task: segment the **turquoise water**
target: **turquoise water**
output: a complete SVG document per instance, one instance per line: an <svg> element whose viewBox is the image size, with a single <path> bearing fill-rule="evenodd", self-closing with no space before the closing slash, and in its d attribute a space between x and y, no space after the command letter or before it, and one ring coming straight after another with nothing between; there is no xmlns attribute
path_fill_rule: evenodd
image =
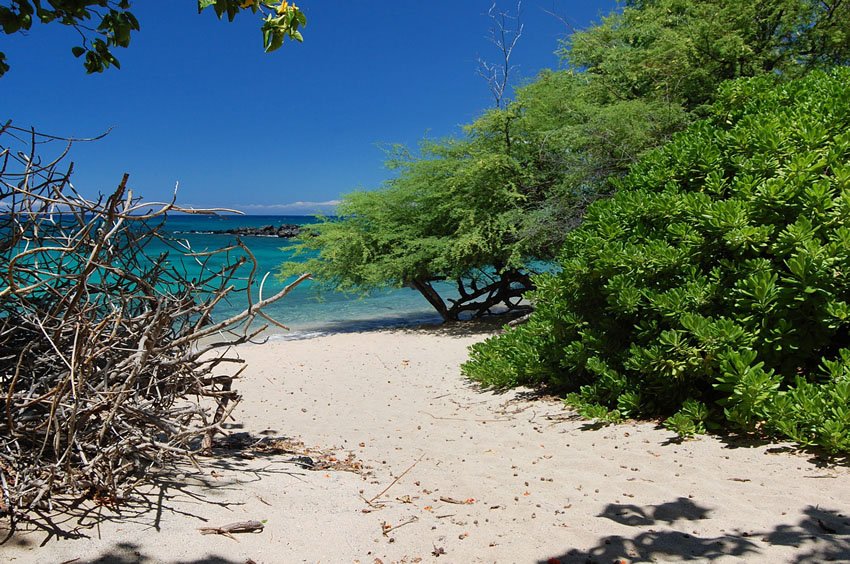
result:
<svg viewBox="0 0 850 564"><path fill-rule="evenodd" d="M418 292L407 288L381 290L363 298L335 292L324 291L320 295L311 281L306 281L292 291L289 295L268 307L265 313L291 328L288 338L302 338L332 332L439 322L440 318ZM314 218L302 216L209 216L174 215L167 218L163 232L177 238L186 240L194 251L214 250L233 243L236 236L225 234L190 234L189 231L217 231L242 227L259 227L267 225L294 224L303 225L315 222ZM292 259L292 245L287 239L274 237L241 237L255 256L259 265L256 284L252 289L253 300L258 300L259 282L267 271L273 273L266 279L262 296L267 297L279 292L291 280L281 281L274 275L282 262ZM246 308L247 302L243 292L217 308L215 313L220 320ZM183 262L190 274L194 266L191 260L182 259L172 251L169 260ZM154 254L159 250L151 246L149 253ZM272 333L282 333L280 329L272 328Z"/></svg>

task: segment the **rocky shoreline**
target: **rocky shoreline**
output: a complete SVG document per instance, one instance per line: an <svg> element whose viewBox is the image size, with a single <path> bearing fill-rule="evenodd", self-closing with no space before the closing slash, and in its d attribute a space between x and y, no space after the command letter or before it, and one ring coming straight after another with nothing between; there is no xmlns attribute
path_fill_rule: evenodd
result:
<svg viewBox="0 0 850 564"><path fill-rule="evenodd" d="M240 236L247 236L270 237L293 238L297 236L301 233L301 226L293 224L283 224L278 226L270 225L259 227L240 227L223 230L198 230L184 231L179 233L204 234L228 234Z"/></svg>

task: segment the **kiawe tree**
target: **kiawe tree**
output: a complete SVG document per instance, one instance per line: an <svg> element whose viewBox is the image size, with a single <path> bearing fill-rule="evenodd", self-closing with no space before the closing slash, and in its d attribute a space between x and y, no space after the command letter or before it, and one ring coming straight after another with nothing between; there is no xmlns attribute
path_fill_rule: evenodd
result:
<svg viewBox="0 0 850 564"><path fill-rule="evenodd" d="M0 27L6 35L30 32L34 23L65 25L78 31L83 42L71 48L73 56L83 59L84 67L88 73L102 72L112 66L119 68L121 64L112 52L113 48L127 48L130 44L132 34L140 30L140 23L132 12L131 0L7 0L0 3ZM198 12L211 8L219 18L227 17L230 22L241 12L248 11L262 16L263 47L267 52L279 49L287 38L301 42L303 38L298 28L306 26L306 16L295 4L282 0L197 0ZM0 51L0 77L10 69L4 53Z"/></svg>
<svg viewBox="0 0 850 564"><path fill-rule="evenodd" d="M403 147L394 147L387 165L399 173L379 190L358 192L346 195L338 209L339 219L329 219L310 228L299 240L300 251L309 255L307 262L291 262L282 266L281 276L288 276L306 268L318 284L341 291L366 292L383 287L408 286L418 291L445 321L488 314L498 307L513 309L520 307L522 294L532 288L529 265L540 256L519 237L518 220L527 201L536 198L539 170L530 163L534 159L518 140L513 124L519 117L507 96L512 67L510 58L522 33L518 3L516 16L496 9L495 3L488 13L493 23L490 39L500 53L499 63L491 64L479 59L479 73L487 82L496 106L464 129L463 138L423 142L416 157Z"/></svg>
<svg viewBox="0 0 850 564"><path fill-rule="evenodd" d="M489 144L502 137L481 120L469 128L466 139L422 143L420 156L414 157L398 146L387 164L400 172L380 190L347 194L337 210L342 219L330 219L312 227L300 239L300 250L309 255L308 261L284 264L283 274L287 275L307 269L320 284L343 291L363 291L390 286L409 286L419 291L445 320L455 320L465 314L482 315L499 304L512 308L516 307L523 292L531 287L512 216L525 198L522 192L525 173L520 163L502 151L493 151Z"/></svg>
<svg viewBox="0 0 850 564"><path fill-rule="evenodd" d="M665 105L633 100L606 108L588 97L587 78L578 72L545 72L538 81L517 90L514 101L490 110L466 128L461 138L424 142L417 156L398 147L387 164L399 174L378 190L357 192L344 196L338 209L339 219L332 218L314 226L298 240L307 261L285 264L282 274L291 275L306 267L323 286L349 291L366 291L387 286L410 286L420 292L446 321L467 315L482 316L497 306L518 308L522 294L534 286L530 276L545 262L555 257L565 234L577 224L581 211L597 195L593 187L603 176L625 168L650 140L668 134L680 126L681 112L670 112ZM596 160L589 167L588 154ZM596 135L603 127L607 135Z"/></svg>
<svg viewBox="0 0 850 564"><path fill-rule="evenodd" d="M500 68L481 66L497 104L466 129L461 139L425 143L421 157L393 161L400 174L378 191L357 193L344 197L340 220L326 221L301 240L302 249L313 254L308 266L325 285L351 290L403 285L417 288L446 320L466 312L482 315L495 303L517 305L520 292L534 287L528 266L555 258L568 233L580 223L587 205L613 191L611 179L623 176L642 156L697 119L715 96L716 89L725 79L770 74L784 78L805 75L809 70L849 59L848 5L841 1L815 2L808 0L771 0L742 4L728 0L647 0L631 2L598 25L572 35L560 52L571 68L544 72L534 82L516 90L513 101L506 100ZM511 21L491 9L496 16L493 41L505 57L504 70L510 70L509 56L517 36L508 30ZM453 294L437 282L452 281ZM295 272L292 264L283 272Z"/></svg>

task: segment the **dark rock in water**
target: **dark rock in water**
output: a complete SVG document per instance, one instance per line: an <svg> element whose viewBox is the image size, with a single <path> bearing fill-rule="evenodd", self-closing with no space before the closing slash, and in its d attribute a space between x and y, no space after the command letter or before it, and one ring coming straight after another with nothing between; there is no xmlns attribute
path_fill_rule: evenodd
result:
<svg viewBox="0 0 850 564"><path fill-rule="evenodd" d="M258 236L277 237L290 238L295 237L300 234L301 229L298 225L290 224L285 224L278 226L270 225L256 228L252 227L241 227L222 231L225 233L243 236Z"/></svg>
<svg viewBox="0 0 850 564"><path fill-rule="evenodd" d="M240 236L257 236L270 237L293 238L297 236L301 233L301 227L294 224L284 224L278 226L270 225L259 227L239 227L231 229L221 230L205 231L201 232L197 231L189 231L189 233L220 234L230 234Z"/></svg>

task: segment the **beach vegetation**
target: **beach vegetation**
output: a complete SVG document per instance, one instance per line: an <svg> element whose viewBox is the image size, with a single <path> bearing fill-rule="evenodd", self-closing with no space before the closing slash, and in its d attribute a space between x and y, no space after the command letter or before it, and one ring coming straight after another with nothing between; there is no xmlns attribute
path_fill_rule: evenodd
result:
<svg viewBox="0 0 850 564"><path fill-rule="evenodd" d="M296 242L303 261L284 263L281 274L285 277L307 269L320 286L346 292L366 292L385 287L409 286L419 291L446 321L468 316L481 316L499 308L514 309L522 306L521 296L533 287L530 275L547 267L556 254L566 233L579 222L583 209L602 193L592 187L603 178L627 168L635 156L682 126L681 113L669 110L669 105L640 100L606 105L595 102L589 95L586 76L568 70L543 73L537 81L517 90L516 98L502 108L493 108L464 128L464 137L423 141L416 153L402 146L391 146L387 166L397 174L378 190L353 192L343 197L336 216L308 228Z"/></svg>
<svg viewBox="0 0 850 564"><path fill-rule="evenodd" d="M791 80L773 73L723 84L702 119L635 164L626 176L611 181L613 196L591 203L581 225L568 234L558 259L560 271L538 275L531 297L536 309L527 323L472 347L471 359L462 367L466 375L488 386L543 385L568 393L566 403L605 421L634 417L663 418L667 427L686 437L713 427L776 436L835 452L850 452L850 237L847 226L850 209L850 136L850 69L838 68Z"/></svg>
<svg viewBox="0 0 850 564"><path fill-rule="evenodd" d="M594 85L600 97L659 98L680 104L686 111L693 112L712 102L719 85L728 80L765 74L781 75L787 78L799 77L816 68L825 68L850 63L850 6L843 0L776 0L745 2L734 0L627 0L623 8L605 17L599 24L572 34L561 43L560 55L574 68L582 69L594 76Z"/></svg>
<svg viewBox="0 0 850 564"><path fill-rule="evenodd" d="M556 247L582 214L587 202L610 193L614 185L608 179L623 175L642 154L665 143L672 133L705 116L706 109L714 100L718 87L727 80L768 74L789 79L802 76L813 70L850 62L850 5L840 0L778 0L744 3L734 0L630 0L596 25L574 32L561 42L558 53L572 73L581 76L581 85L557 98L541 96L539 101L551 108L563 108L538 132L541 137L560 141L551 154L561 165L558 180L543 198L528 207L522 232L545 238ZM551 73L543 73L537 83L544 83Z"/></svg>
<svg viewBox="0 0 850 564"><path fill-rule="evenodd" d="M120 68L120 63L114 53L114 48L127 48L130 44L132 35L140 30L140 23L133 13L130 0L52 0L45 2L38 0L9 0L0 3L0 29L8 35L30 32L34 23L63 25L74 29L81 38L81 43L72 47L71 52L74 57L81 58L87 73L100 73L111 67ZM299 29L306 25L306 16L295 4L281 0L197 0L197 6L199 13L210 7L219 19L226 17L231 22L242 11L249 11L262 17L261 31L264 49L268 52L279 49L287 38L300 42L304 39ZM4 53L0 51L0 78L10 69Z"/></svg>
<svg viewBox="0 0 850 564"><path fill-rule="evenodd" d="M343 198L337 217L312 228L298 243L308 257L308 267L321 285L345 291L366 292L386 286L409 286L419 290L445 320L456 319L463 314L482 315L497 305L517 307L520 296L546 280L532 277L542 264L553 261L591 203L614 192L619 179L645 154L706 114L720 84L731 78L768 75L788 80L816 69L846 62L850 56L850 7L839 1L784 0L743 5L731 0L688 2L680 0L631 1L596 26L571 34L558 51L569 68L542 72L535 81L516 89L510 101L499 75L486 74L497 103L453 139L424 141L417 154L396 146L387 164L399 173L378 190L356 192ZM283 267L282 275L293 274L299 266L293 262ZM503 53L513 44L513 40L502 43Z"/></svg>
<svg viewBox="0 0 850 564"><path fill-rule="evenodd" d="M299 237L298 249L306 259L283 264L284 277L306 269L318 283L337 290L359 292L390 286L409 286L419 291L445 320L457 319L462 315L482 315L495 306L516 307L523 292L530 288L530 279L517 237L513 217L524 199L523 187L529 179L528 171L503 147L495 150L493 145L504 145L504 138L492 129L499 126L494 113L469 127L469 138L439 142L427 141L421 145L421 153L415 157L402 147L392 148L388 165L400 172L380 190L355 192L344 197L337 211L341 218L331 218L306 228ZM440 283L444 283L456 295L447 295Z"/></svg>

